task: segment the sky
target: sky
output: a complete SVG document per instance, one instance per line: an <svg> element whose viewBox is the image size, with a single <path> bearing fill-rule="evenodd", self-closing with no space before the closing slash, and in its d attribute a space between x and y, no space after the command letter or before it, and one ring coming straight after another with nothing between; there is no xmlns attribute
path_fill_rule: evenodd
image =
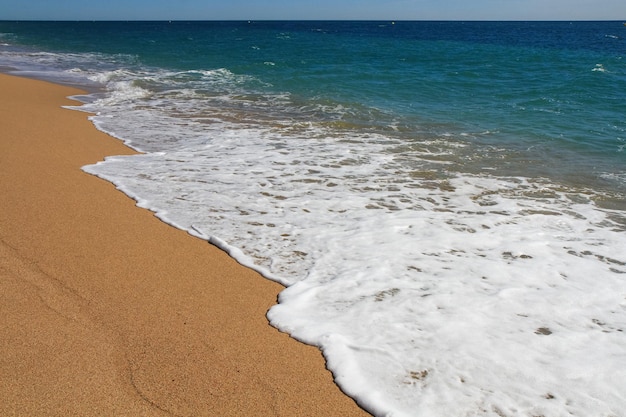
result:
<svg viewBox="0 0 626 417"><path fill-rule="evenodd" d="M626 20L626 0L0 0L0 20L351 20L572 20Z"/></svg>

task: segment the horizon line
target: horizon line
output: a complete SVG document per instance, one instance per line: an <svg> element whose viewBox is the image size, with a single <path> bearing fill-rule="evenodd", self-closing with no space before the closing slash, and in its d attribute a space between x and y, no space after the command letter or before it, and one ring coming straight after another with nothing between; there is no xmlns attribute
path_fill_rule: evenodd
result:
<svg viewBox="0 0 626 417"><path fill-rule="evenodd" d="M259 22L394 22L493 22L625 22L626 25L626 19L355 19L261 19L42 19L36 18L28 19L9 19L3 18L0 22L165 22L169 23L180 22L246 22L250 23Z"/></svg>

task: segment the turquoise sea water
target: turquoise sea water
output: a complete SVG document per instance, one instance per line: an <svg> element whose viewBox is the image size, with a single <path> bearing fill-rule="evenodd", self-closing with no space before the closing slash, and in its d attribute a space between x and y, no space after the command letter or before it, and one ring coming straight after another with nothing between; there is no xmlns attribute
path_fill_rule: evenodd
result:
<svg viewBox="0 0 626 417"><path fill-rule="evenodd" d="M46 23L2 23L3 41L26 49L60 53L57 62L40 62L44 65L73 66L72 58L95 60L92 70L181 71L226 69L239 78L240 102L262 107L268 96L287 94L292 101L274 111L292 112L294 117L341 122L344 127L379 131L394 126L409 139L417 135L450 133L454 136L463 133L477 136L468 141L482 160L492 147L504 147L512 158L526 152L536 175L569 176L619 174L624 162L624 84L626 80L623 57L626 47L622 22L294 22L116 22ZM151 85L149 80L136 79L135 85L158 89L169 87L165 79ZM206 86L206 94L213 95L225 92L211 86ZM509 173L518 167L506 166L503 173ZM525 162L520 170L532 168ZM486 163L499 166L492 158Z"/></svg>
<svg viewBox="0 0 626 417"><path fill-rule="evenodd" d="M0 22L0 68L7 72L77 85L87 90L78 109L94 113L93 124L146 153L131 157L114 157L84 170L109 180L167 222L228 250L237 260L288 286L268 315L274 325L301 340L321 347L339 385L374 415L613 416L625 409L626 353L626 27L620 22L396 22Z"/></svg>

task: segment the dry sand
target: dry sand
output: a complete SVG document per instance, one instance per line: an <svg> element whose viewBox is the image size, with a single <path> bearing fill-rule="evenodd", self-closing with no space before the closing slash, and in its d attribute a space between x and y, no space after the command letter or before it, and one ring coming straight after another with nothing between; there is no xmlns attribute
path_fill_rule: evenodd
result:
<svg viewBox="0 0 626 417"><path fill-rule="evenodd" d="M163 223L106 182L81 171L79 167L101 160L104 156L133 153L120 142L96 130L83 113L60 108L72 102L64 98L80 91L44 82L0 74L0 416L361 416L368 415L336 387L318 349L298 342L270 327L265 316L282 287L239 265L219 249Z"/></svg>

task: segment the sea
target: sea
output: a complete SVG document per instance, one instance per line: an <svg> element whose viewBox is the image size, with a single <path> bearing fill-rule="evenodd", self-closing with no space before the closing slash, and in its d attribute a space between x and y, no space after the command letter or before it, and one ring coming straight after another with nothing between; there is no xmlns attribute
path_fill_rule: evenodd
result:
<svg viewBox="0 0 626 417"><path fill-rule="evenodd" d="M611 417L626 416L626 29L623 22L334 21L4 22L0 22L0 71L77 86L85 91L70 108L85 112L94 125L142 153L130 156L111 156L82 170L109 181L165 222L220 247L239 262L286 286L266 316L274 327L322 351L339 387L375 416Z"/></svg>

